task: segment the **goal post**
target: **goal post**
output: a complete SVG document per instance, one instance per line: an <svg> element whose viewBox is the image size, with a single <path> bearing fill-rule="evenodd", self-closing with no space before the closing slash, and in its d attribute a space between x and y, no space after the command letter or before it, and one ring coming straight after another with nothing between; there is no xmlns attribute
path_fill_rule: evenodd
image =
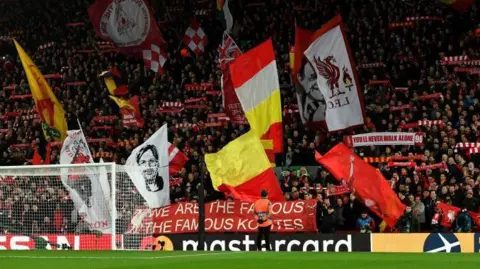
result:
<svg viewBox="0 0 480 269"><path fill-rule="evenodd" d="M83 164L22 166L0 166L0 249L63 249L86 250L116 250L118 243L121 250L121 235L117 235L117 193L118 177L121 182L128 180L115 163L87 163Z"/></svg>

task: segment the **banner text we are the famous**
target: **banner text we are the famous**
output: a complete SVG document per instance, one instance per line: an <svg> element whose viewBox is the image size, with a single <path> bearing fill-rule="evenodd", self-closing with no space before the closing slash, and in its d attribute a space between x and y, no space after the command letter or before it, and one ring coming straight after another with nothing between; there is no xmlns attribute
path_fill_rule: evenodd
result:
<svg viewBox="0 0 480 269"><path fill-rule="evenodd" d="M153 209L137 208L128 229L128 234L163 234L186 233L194 233L198 231L198 203L178 203L161 208ZM255 232L257 229L257 221L254 216L253 204L239 201L217 201L205 204L205 226L206 232L214 233L217 232ZM273 220L272 232L314 232L317 230L316 225L316 200L306 201L280 202L272 204Z"/></svg>

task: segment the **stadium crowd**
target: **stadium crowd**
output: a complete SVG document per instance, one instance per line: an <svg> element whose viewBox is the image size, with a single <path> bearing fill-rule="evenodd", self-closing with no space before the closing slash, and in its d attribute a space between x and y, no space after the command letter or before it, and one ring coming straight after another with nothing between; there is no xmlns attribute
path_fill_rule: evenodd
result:
<svg viewBox="0 0 480 269"><path fill-rule="evenodd" d="M384 163L371 163L379 168L411 212L402 217L399 229L409 231L440 229L431 225L438 200L479 213L480 185L480 163L476 156L454 148L458 142L479 142L477 129L480 124L480 75L454 72L453 67L440 65L441 56L468 55L470 59L480 59L480 38L475 38L473 32L480 25L478 4L461 13L434 1L328 0L277 0L261 1L237 0L229 4L236 23L232 36L243 52L269 37L273 38L277 59L283 108L296 108L297 102L289 68L289 45L293 44L295 23L304 28L317 29L340 11L346 26L356 65L383 62L386 67L358 68L363 88L368 123L362 128L356 129L354 133L392 131L400 131L399 125L420 120L441 120L446 126L419 127L425 134L423 146L376 146L354 149L361 157L385 157L394 155L423 154L423 158L415 161L418 165L445 162L445 167L421 172L409 167L390 167ZM123 164L133 149L156 131L165 122L169 124L169 140L189 157L189 161L171 184L171 202L198 200L197 185L201 179L206 185L206 200L224 199L223 194L214 191L203 160L203 154L215 152L248 130L248 126L231 124L220 127L194 129L188 128L175 128L175 124L208 122L207 114L222 112L222 97L184 89L185 84L211 82L215 90L220 90L220 72L216 64L217 50L223 30L215 18L215 5L209 1L164 1L166 6L155 10L163 35L168 44L169 55L165 74L156 75L145 67L141 61L113 52L100 53L94 32L88 19L87 8L92 1L43 1L19 0L2 3L0 36L15 36L44 74L62 74L61 78L47 80L65 109L69 129L77 129L78 117L88 138L107 138L102 142L89 143L96 162L101 158ZM324 153L343 140L344 133L326 133L304 127L297 112L284 115L285 154L276 155L276 165L285 169L279 179L287 200L318 199L317 220L320 232L344 230L377 230L369 219L373 217L353 194L327 197L326 187L337 182L321 167L316 174L309 174L306 169L288 169L288 167L315 166L314 151ZM33 99L18 97L30 93L23 69L11 41L3 38L0 42L0 165L23 165L29 162L36 146L44 159L46 141L33 111ZM22 228L27 231L74 232L79 217L71 213L74 208L60 182L47 178L6 178L0 178L0 209L12 227ZM95 122L93 117L119 115L118 106L108 98L108 91L98 75L112 66L118 67L132 95L138 94L145 127L125 129L117 119ZM180 39L197 9L209 11L195 16L210 39L207 49L201 56L183 55L179 51L185 48ZM207 96L207 109L187 110L174 114L156 113L163 101L183 101L189 98ZM136 200L128 190L119 194L119 217L126 219L131 216ZM443 21L417 21L414 27L389 28L389 24L417 16L441 17ZM50 163L58 163L59 147L52 147ZM444 97L424 100L417 97L440 92ZM372 85L369 81L389 80L389 84ZM65 83L83 81L85 85L68 87ZM410 109L394 110L390 108L410 104ZM73 22L84 22L79 26L66 26ZM406 222L412 227L405 230ZM394 88L408 88L399 91Z"/></svg>

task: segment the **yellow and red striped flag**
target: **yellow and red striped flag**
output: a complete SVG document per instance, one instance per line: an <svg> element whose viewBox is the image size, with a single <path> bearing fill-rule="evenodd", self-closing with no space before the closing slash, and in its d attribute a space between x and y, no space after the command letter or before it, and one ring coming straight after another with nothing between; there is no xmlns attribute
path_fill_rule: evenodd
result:
<svg viewBox="0 0 480 269"><path fill-rule="evenodd" d="M58 141L62 141L66 137L67 123L64 115L64 111L62 106L54 94L51 88L44 77L28 55L18 43L16 40L13 40L23 66L32 94L37 110L41 120L41 124L45 138L52 138Z"/></svg>
<svg viewBox="0 0 480 269"><path fill-rule="evenodd" d="M275 55L271 39L250 50L236 59L230 66L230 71L235 90L251 128L261 140L263 146L271 163L275 162L275 153L283 152L283 146L282 113L280 97L280 89Z"/></svg>
<svg viewBox="0 0 480 269"><path fill-rule="evenodd" d="M269 199L272 201L283 201L284 197L274 171L266 155L262 145L256 133L251 130L247 133L230 142L217 153L205 155L205 161L212 180L213 187L217 190L232 195L235 199L252 202L260 198L261 190L266 189L269 193Z"/></svg>

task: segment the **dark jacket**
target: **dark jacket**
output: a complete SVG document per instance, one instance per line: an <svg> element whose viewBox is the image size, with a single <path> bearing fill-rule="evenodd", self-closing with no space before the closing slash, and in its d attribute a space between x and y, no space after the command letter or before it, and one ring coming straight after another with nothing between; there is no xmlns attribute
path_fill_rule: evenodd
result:
<svg viewBox="0 0 480 269"><path fill-rule="evenodd" d="M323 212L323 217L321 227L321 232L324 233L335 233L336 229L336 222L335 211L329 214L326 209Z"/></svg>

